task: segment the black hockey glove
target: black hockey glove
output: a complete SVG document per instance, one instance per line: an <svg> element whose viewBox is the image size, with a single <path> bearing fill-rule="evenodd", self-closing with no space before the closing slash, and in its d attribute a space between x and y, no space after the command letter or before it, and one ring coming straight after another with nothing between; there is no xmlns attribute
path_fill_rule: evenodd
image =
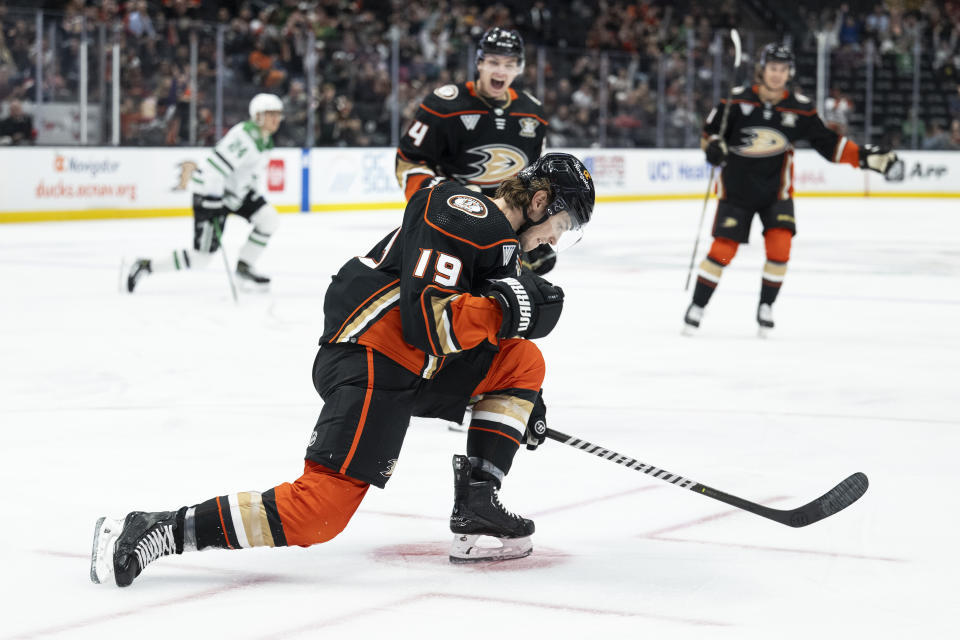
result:
<svg viewBox="0 0 960 640"><path fill-rule="evenodd" d="M888 147L869 144L865 144L859 148L859 164L861 168L872 170L885 175L897 164L898 160L897 154Z"/></svg>
<svg viewBox="0 0 960 640"><path fill-rule="evenodd" d="M546 440L546 408L542 396L542 390L541 390L535 403L527 424L524 436L524 440L527 450L534 450Z"/></svg>
<svg viewBox="0 0 960 640"><path fill-rule="evenodd" d="M561 288L552 284L529 270L523 270L520 276L491 281L484 293L498 301L502 309L503 321L498 334L500 338L520 337L532 339L543 337L549 334L556 325L562 312L564 294Z"/></svg>
<svg viewBox="0 0 960 640"><path fill-rule="evenodd" d="M193 194L193 210L195 219L199 222L205 222L215 218L225 216L227 211L224 207L222 197L216 196Z"/></svg>
<svg viewBox="0 0 960 640"><path fill-rule="evenodd" d="M522 265L539 275L544 275L553 269L556 263L557 254L550 245L542 245L522 254Z"/></svg>
<svg viewBox="0 0 960 640"><path fill-rule="evenodd" d="M727 146L725 142L718 137L713 136L710 140L705 150L707 162L714 166L720 166L725 165L727 157Z"/></svg>

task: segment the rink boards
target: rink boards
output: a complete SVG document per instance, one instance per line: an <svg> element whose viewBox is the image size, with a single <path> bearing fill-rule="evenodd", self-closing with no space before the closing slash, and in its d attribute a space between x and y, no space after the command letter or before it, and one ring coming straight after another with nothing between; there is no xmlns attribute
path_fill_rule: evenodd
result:
<svg viewBox="0 0 960 640"><path fill-rule="evenodd" d="M0 222L12 222L174 216L190 214L188 186L191 172L204 161L206 149L196 148L32 147L0 149ZM403 196L394 176L394 148L311 149L284 148L272 150L262 182L263 193L282 212L394 209L403 207ZM627 149L565 149L583 159L594 177L599 202L619 202L704 198L711 172L699 150ZM800 197L960 197L960 153L905 151L900 154L906 165L903 180L889 181L877 174L829 163L811 150L797 150L794 160L795 194Z"/></svg>

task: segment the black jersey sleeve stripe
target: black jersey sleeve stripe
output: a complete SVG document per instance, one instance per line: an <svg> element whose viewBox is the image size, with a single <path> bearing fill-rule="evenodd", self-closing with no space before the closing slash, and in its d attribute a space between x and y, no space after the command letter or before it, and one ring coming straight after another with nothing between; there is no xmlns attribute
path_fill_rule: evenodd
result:
<svg viewBox="0 0 960 640"><path fill-rule="evenodd" d="M214 148L213 152L231 171L235 171L234 167L220 152L215 149Z"/></svg>

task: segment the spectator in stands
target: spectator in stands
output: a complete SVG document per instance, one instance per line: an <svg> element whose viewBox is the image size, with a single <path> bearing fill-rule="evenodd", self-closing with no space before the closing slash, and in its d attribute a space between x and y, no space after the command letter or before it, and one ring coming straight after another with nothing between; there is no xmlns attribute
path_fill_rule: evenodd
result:
<svg viewBox="0 0 960 640"><path fill-rule="evenodd" d="M305 83L301 80L292 80L287 95L282 98L284 109L284 120L275 137L278 146L308 147L313 146L313 141L307 141L307 112L310 107L308 97L305 90Z"/></svg>
<svg viewBox="0 0 960 640"><path fill-rule="evenodd" d="M952 149L960 150L960 119L955 119L951 121L950 132L950 138Z"/></svg>
<svg viewBox="0 0 960 640"><path fill-rule="evenodd" d="M550 119L550 125L547 135L547 146L552 147L556 147L573 146L573 141L571 136L574 127L570 113L570 108L568 104L560 104Z"/></svg>
<svg viewBox="0 0 960 640"><path fill-rule="evenodd" d="M955 92L948 97L948 108L949 114L952 119L960 118L960 80L956 84Z"/></svg>
<svg viewBox="0 0 960 640"><path fill-rule="evenodd" d="M921 145L923 150L950 150L952 146L950 138L950 134L941 127L941 123L934 119L930 124L930 129L927 136L923 140Z"/></svg>
<svg viewBox="0 0 960 640"><path fill-rule="evenodd" d="M841 135L847 135L849 114L853 111L853 104L852 100L838 89L834 88L825 100L823 118L824 122L828 128Z"/></svg>
<svg viewBox="0 0 960 640"><path fill-rule="evenodd" d="M123 97L120 115L121 144L137 144L141 142L138 140L140 116L140 112L133 96L129 95Z"/></svg>
<svg viewBox="0 0 960 640"><path fill-rule="evenodd" d="M926 126L923 120L915 116L915 110L912 106L908 111L907 116L902 123L901 130L904 142L909 143L913 138L914 133L916 133L917 139L921 142L926 136Z"/></svg>
<svg viewBox="0 0 960 640"><path fill-rule="evenodd" d="M134 2L130 3L130 8L125 19L126 30L132 35L138 38L145 35L150 38L156 37L156 32L151 18L149 14L146 0L137 0Z"/></svg>
<svg viewBox="0 0 960 640"><path fill-rule="evenodd" d="M200 107L198 110L197 123L197 145L207 147L213 146L219 138L216 128L215 117L211 109L207 107Z"/></svg>
<svg viewBox="0 0 960 640"><path fill-rule="evenodd" d="M886 36L890 27L890 17L883 3L877 3L874 7L873 12L866 17L865 24L865 32L873 38L878 45Z"/></svg>
<svg viewBox="0 0 960 640"><path fill-rule="evenodd" d="M850 48L859 49L861 40L860 27L856 18L848 13L842 14L842 22L839 29L838 38L840 46Z"/></svg>
<svg viewBox="0 0 960 640"><path fill-rule="evenodd" d="M18 145L33 144L36 134L33 125L33 120L31 116L24 113L22 105L19 100L11 100L9 104L9 112L7 117L0 121L0 144L9 145Z"/></svg>

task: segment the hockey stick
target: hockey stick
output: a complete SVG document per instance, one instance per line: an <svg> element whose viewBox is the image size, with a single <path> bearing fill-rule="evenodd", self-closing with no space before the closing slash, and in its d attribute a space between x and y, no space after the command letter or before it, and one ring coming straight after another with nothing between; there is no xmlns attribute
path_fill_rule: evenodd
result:
<svg viewBox="0 0 960 640"><path fill-rule="evenodd" d="M212 220L219 245L220 245L220 252L222 256L229 283L232 296L235 303L239 305L238 295L223 243L220 228L216 216L214 216Z"/></svg>
<svg viewBox="0 0 960 640"><path fill-rule="evenodd" d="M730 111L729 106L732 100L733 92L736 82L736 74L741 62L741 43L738 31L731 28L730 37L734 45L735 54L734 67L734 78L729 91L727 100L724 106L718 137L722 140L726 131ZM698 225L694 248L692 253L684 290L689 290L692 273L701 235L703 222L709 199L713 186L716 167L711 166L709 179Z"/></svg>
<svg viewBox="0 0 960 640"><path fill-rule="evenodd" d="M828 517L846 508L863 496L868 487L868 477L860 472L854 473L820 497L800 507L789 510L779 510L764 506L712 488L697 482L638 461L589 442L546 428L546 437L651 476L763 517L796 528L803 527Z"/></svg>

